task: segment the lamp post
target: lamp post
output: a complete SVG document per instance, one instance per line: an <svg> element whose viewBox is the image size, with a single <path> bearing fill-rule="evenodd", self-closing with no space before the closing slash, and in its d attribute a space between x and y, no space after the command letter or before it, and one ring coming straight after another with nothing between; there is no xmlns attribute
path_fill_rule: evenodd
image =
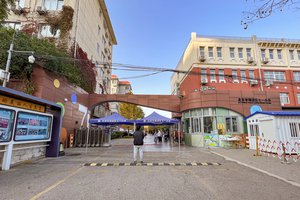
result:
<svg viewBox="0 0 300 200"><path fill-rule="evenodd" d="M12 43L11 42L10 47L8 51L8 57L6 65L5 74L4 80L3 81L3 85L1 86L6 87L7 81L8 83L9 78L10 74L9 76L9 71L11 60L13 50L14 44Z"/></svg>

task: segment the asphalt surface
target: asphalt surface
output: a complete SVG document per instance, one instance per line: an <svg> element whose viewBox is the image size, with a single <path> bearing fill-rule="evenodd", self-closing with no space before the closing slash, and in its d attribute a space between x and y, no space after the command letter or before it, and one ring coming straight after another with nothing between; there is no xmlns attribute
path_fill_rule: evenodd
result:
<svg viewBox="0 0 300 200"><path fill-rule="evenodd" d="M194 166L109 166L105 167L97 166L82 166L86 163L128 163L132 162L132 139L113 140L113 147L105 148L89 148L87 152L85 148L66 149L66 156L58 158L46 158L18 165L7 171L0 171L0 199L14 199L18 200L27 199L107 199L165 199L270 199L300 199L300 188L252 169L224 159L212 153L207 149L187 147L175 145L161 144L154 144L151 137L147 137L144 149L144 162L149 163L153 162L180 163L189 163L193 162L202 163L218 163L222 165Z"/></svg>

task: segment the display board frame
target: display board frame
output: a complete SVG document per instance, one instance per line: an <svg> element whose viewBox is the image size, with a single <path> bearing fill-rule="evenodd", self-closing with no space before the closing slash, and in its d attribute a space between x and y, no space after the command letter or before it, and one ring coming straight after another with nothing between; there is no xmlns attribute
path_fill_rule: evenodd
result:
<svg viewBox="0 0 300 200"><path fill-rule="evenodd" d="M3 144L8 143L12 140L14 132L14 128L16 115L16 111L12 109L1 107L0 108L0 109L4 109L3 110L12 112L13 118L12 116L12 121L8 121L7 124L7 126L10 126L10 132L11 132L8 139L4 141L1 141L0 139L0 144ZM1 132L4 131L4 127L3 127L5 124L4 120L6 119L5 116L1 115L0 117L0 132L1 130L0 135L4 134ZM1 135L0 137L1 139ZM0 113L1 114L1 111Z"/></svg>

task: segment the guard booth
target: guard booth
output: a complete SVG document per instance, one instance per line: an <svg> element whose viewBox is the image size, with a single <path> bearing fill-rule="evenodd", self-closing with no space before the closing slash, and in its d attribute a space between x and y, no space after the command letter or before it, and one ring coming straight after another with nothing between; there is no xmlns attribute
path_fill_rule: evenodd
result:
<svg viewBox="0 0 300 200"><path fill-rule="evenodd" d="M59 157L60 137L60 132L62 123L61 106L56 104L33 96L4 87L0 87L0 162L2 170L9 170L11 165L20 162L42 156L51 157Z"/></svg>

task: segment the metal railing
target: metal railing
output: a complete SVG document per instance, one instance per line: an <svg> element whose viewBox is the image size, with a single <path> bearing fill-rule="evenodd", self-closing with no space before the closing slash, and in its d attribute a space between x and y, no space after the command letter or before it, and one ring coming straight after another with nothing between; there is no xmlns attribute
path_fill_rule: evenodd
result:
<svg viewBox="0 0 300 200"><path fill-rule="evenodd" d="M83 128L79 129L75 129L74 142L74 147L99 147L108 146L110 145L111 135L109 131L106 131L100 128L92 128L88 129L86 128Z"/></svg>

